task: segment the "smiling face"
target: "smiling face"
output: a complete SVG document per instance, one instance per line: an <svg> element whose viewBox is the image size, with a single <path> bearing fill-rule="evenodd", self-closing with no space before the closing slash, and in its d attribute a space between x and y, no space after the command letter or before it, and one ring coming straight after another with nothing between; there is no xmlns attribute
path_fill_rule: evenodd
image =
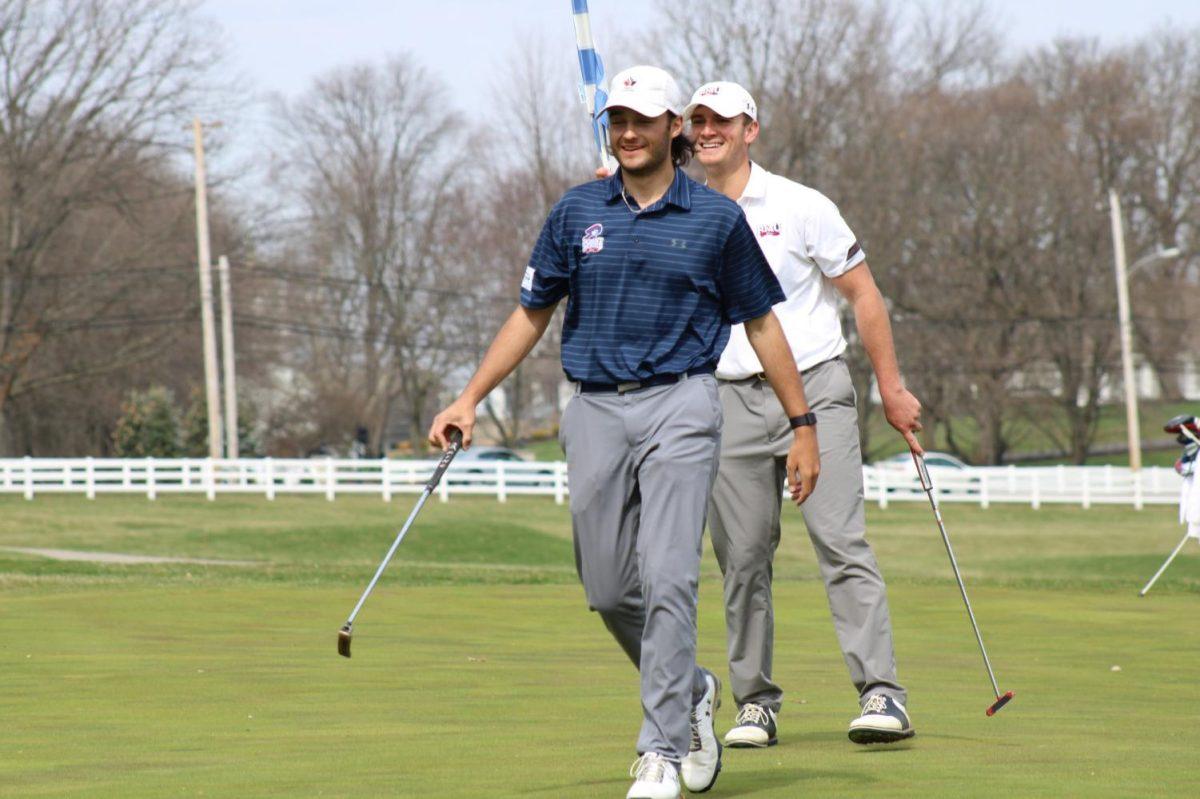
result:
<svg viewBox="0 0 1200 799"><path fill-rule="evenodd" d="M669 163L672 138L682 132L682 119L669 113L665 113L657 117L647 117L627 108L615 107L608 110L610 145L622 171L632 175L649 175L662 168L664 161Z"/></svg>
<svg viewBox="0 0 1200 799"><path fill-rule="evenodd" d="M758 138L759 124L744 114L731 118L721 116L706 106L700 105L694 109L689 120L691 127L690 135L695 145L696 159L708 170L729 171L749 161L749 145Z"/></svg>

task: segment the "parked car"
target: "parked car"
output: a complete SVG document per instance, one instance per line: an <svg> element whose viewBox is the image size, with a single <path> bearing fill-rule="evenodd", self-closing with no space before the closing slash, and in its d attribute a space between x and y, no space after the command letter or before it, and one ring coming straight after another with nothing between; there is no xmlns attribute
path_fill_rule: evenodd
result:
<svg viewBox="0 0 1200 799"><path fill-rule="evenodd" d="M933 483L941 490L955 491L964 490L969 494L979 494L978 485L981 481L980 477L971 473L972 467L957 457L949 453L934 451L927 451L924 457ZM919 490L921 486L912 455L907 451L876 462L875 467L888 470L889 493L902 489L907 490L911 485Z"/></svg>
<svg viewBox="0 0 1200 799"><path fill-rule="evenodd" d="M448 471L447 479L451 485L468 485L491 481L492 468L484 468L483 464L503 463L525 463L529 460L508 447L476 445L458 454ZM553 475L553 469L548 467L531 470L523 470L506 474L506 485L525 486L544 484L545 480L539 475ZM488 478L470 477L465 475L481 475L486 472L490 474Z"/></svg>
<svg viewBox="0 0 1200 799"><path fill-rule="evenodd" d="M927 467L936 468L970 469L969 465L955 456L949 453L933 451L927 451L924 456ZM915 472L915 467L911 454L907 451L890 457L876 463L877 466L884 466L901 465L911 468Z"/></svg>

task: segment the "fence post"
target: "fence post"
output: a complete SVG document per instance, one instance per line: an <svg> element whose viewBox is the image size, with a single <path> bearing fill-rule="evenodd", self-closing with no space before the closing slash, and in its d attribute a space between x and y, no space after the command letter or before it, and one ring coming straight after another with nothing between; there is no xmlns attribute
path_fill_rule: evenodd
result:
<svg viewBox="0 0 1200 799"><path fill-rule="evenodd" d="M273 460L270 456L265 459L264 469L266 484L266 497L268 501L274 501L275 497L275 477Z"/></svg>
<svg viewBox="0 0 1200 799"><path fill-rule="evenodd" d="M1082 487L1082 507L1085 509L1089 509L1091 505L1090 484L1089 472L1086 469L1082 471L1083 480Z"/></svg>
<svg viewBox="0 0 1200 799"><path fill-rule="evenodd" d="M1034 477L1031 482L1031 507L1035 510L1039 509L1041 505L1040 496L1040 480Z"/></svg>
<svg viewBox="0 0 1200 799"><path fill-rule="evenodd" d="M1137 510L1142 510L1144 506L1143 488L1142 481L1142 471L1131 472L1134 479L1134 508Z"/></svg>
<svg viewBox="0 0 1200 799"><path fill-rule="evenodd" d="M131 469L128 460L122 460L122 488L128 490L132 488Z"/></svg>
<svg viewBox="0 0 1200 799"><path fill-rule="evenodd" d="M988 472L985 471L980 474L980 505L982 509L988 509L990 506L989 487L988 478Z"/></svg>
<svg viewBox="0 0 1200 799"><path fill-rule="evenodd" d="M392 499L391 468L390 469L391 461L385 457L380 461L382 470L382 482L383 500L390 503Z"/></svg>
<svg viewBox="0 0 1200 799"><path fill-rule="evenodd" d="M888 469L882 468L874 468L874 472L876 479L877 487L879 494L879 507L882 509L888 509L887 481L886 475Z"/></svg>
<svg viewBox="0 0 1200 799"><path fill-rule="evenodd" d="M206 490L206 496L209 501L215 500L215 479L213 459L210 457L206 457L203 463L202 470L202 480Z"/></svg>
<svg viewBox="0 0 1200 799"><path fill-rule="evenodd" d="M32 471L31 456L24 456L24 496L26 500L32 500L34 495L33 488Z"/></svg>
<svg viewBox="0 0 1200 799"><path fill-rule="evenodd" d="M1015 495L1017 492L1017 468L1015 464L1010 464L1007 471L1008 479L1008 488L1010 495Z"/></svg>
<svg viewBox="0 0 1200 799"><path fill-rule="evenodd" d="M146 464L147 498L152 501L156 499L155 466L153 457L146 457Z"/></svg>
<svg viewBox="0 0 1200 799"><path fill-rule="evenodd" d="M86 494L88 500L95 500L95 484L94 461L92 456L86 457L85 476Z"/></svg>
<svg viewBox="0 0 1200 799"><path fill-rule="evenodd" d="M329 502L335 500L334 475L333 458L326 456L326 497Z"/></svg>
<svg viewBox="0 0 1200 799"><path fill-rule="evenodd" d="M560 461L554 464L554 492L556 504L560 505L564 504L564 496L566 464Z"/></svg>
<svg viewBox="0 0 1200 799"><path fill-rule="evenodd" d="M449 480L447 475L443 475L438 487L439 500L444 503L449 502Z"/></svg>
<svg viewBox="0 0 1200 799"><path fill-rule="evenodd" d="M506 503L507 499L506 482L506 471L504 462L498 460L495 465L497 482L497 498L500 503Z"/></svg>

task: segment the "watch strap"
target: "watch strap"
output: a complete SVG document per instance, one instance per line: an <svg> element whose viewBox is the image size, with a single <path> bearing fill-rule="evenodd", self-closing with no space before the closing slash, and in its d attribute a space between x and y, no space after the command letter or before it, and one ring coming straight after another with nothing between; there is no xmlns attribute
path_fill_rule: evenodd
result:
<svg viewBox="0 0 1200 799"><path fill-rule="evenodd" d="M812 411L799 416L789 417L790 428L794 430L794 429L805 426L811 426L816 424L816 416Z"/></svg>

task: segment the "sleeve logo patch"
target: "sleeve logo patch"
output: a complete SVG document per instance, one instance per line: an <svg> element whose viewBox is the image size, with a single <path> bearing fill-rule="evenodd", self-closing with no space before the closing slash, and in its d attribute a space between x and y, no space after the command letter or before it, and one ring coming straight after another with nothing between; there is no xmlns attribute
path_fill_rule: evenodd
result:
<svg viewBox="0 0 1200 799"><path fill-rule="evenodd" d="M535 272L534 268L531 266L527 266L521 285L522 290L532 291Z"/></svg>
<svg viewBox="0 0 1200 799"><path fill-rule="evenodd" d="M598 223L588 226L583 235L581 241L582 251L586 254L597 253L602 251L604 245L603 230L602 224Z"/></svg>
<svg viewBox="0 0 1200 799"><path fill-rule="evenodd" d="M777 236L781 236L781 225L777 223L773 224L763 224L759 226L758 231L759 237Z"/></svg>

